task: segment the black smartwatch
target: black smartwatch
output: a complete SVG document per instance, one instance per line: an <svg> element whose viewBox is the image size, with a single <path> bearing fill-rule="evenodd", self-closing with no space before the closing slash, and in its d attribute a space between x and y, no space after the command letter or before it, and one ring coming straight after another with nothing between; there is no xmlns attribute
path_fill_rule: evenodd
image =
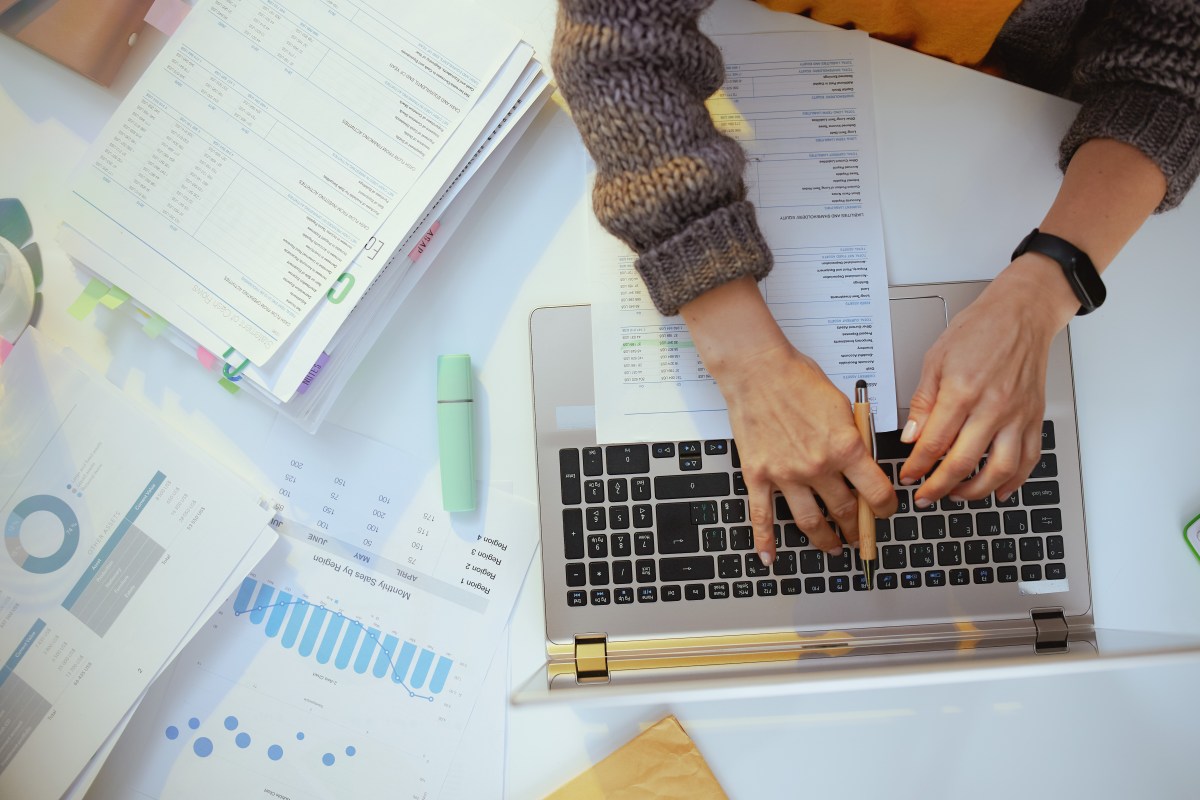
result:
<svg viewBox="0 0 1200 800"><path fill-rule="evenodd" d="M1027 252L1035 252L1048 256L1059 264L1068 282L1081 305L1077 315L1084 315L1092 312L1102 304L1106 297L1106 289L1093 263L1088 255L1068 241L1054 235L1041 232L1036 228L1024 238L1013 252L1012 260Z"/></svg>

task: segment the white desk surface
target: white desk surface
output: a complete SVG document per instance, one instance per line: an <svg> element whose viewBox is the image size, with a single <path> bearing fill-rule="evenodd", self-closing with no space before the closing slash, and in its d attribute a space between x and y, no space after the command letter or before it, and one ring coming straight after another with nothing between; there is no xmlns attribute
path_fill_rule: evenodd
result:
<svg viewBox="0 0 1200 800"><path fill-rule="evenodd" d="M1200 726L1200 676L1194 666L1173 665L1083 675L755 700L593 708L565 706L509 708L506 775L494 777L494 797L539 798L669 712L678 716L733 797L779 797L864 794L894 797L1009 796L1195 797L1200 780L1194 761ZM1200 634L1200 566L1181 540L1181 526L1200 511L1200 419L1200 342L1195 323L1200 287L1200 198L1197 191L1179 210L1150 220L1104 277L1111 293L1103 310L1071 325L1096 621L1104 627ZM330 420L414 452L435 452L426 418L435 353L471 352L479 369L484 477L509 482L521 497L536 498L526 319L535 306L586 301L584 155L571 123L561 109L548 105L471 213L469 232L452 238L439 259L368 357L336 406ZM1074 112L1069 103L880 43L872 43L884 222L890 280L897 283L992 277L1016 242L1039 221L1057 186L1056 144ZM146 33L112 89L103 89L0 36L0 197L20 196L30 211L46 262L46 307L39 327L195 437L198 446L225 449L243 431L269 423L267 410L224 392L191 362L168 346L151 346L134 325L109 314L78 323L64 311L81 286L55 241L56 205L69 172L163 39ZM511 627L511 679L517 684L537 669L543 654L540 566L535 559ZM705 27L730 32L813 26L738 0L718 0ZM546 57L555 13L552 0L504 0L502 5Z"/></svg>

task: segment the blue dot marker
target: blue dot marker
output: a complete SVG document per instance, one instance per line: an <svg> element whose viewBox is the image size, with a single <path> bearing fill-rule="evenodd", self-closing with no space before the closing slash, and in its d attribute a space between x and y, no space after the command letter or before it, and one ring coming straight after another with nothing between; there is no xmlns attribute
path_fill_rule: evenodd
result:
<svg viewBox="0 0 1200 800"><path fill-rule="evenodd" d="M301 731L302 732L297 732L296 737L297 740L302 740L305 738L305 734Z"/></svg>
<svg viewBox="0 0 1200 800"><path fill-rule="evenodd" d="M170 740L174 740L179 736L179 731L177 727L172 725L167 727L165 731L166 738Z"/></svg>
<svg viewBox="0 0 1200 800"><path fill-rule="evenodd" d="M345 750L346 755L352 757L356 754L356 748L353 746L347 746Z"/></svg>
<svg viewBox="0 0 1200 800"><path fill-rule="evenodd" d="M188 723L188 727L194 730L199 728L200 722L197 718L193 717L189 719Z"/></svg>
<svg viewBox="0 0 1200 800"><path fill-rule="evenodd" d="M269 758L274 761L277 761L281 759L283 755L283 750L281 746L277 745L271 745L268 749L267 753Z"/></svg>
<svg viewBox="0 0 1200 800"><path fill-rule="evenodd" d="M234 716L231 715L226 717L224 721L224 726L227 730L231 731L236 730L239 724L238 719Z"/></svg>
<svg viewBox="0 0 1200 800"><path fill-rule="evenodd" d="M327 753L322 756L322 762L327 766L332 766L335 762L335 757L331 753Z"/></svg>
<svg viewBox="0 0 1200 800"><path fill-rule="evenodd" d="M248 747L251 743L251 737L246 732L240 732L235 738L235 742L238 747L244 749Z"/></svg>
<svg viewBox="0 0 1200 800"><path fill-rule="evenodd" d="M203 758L209 756L213 751L213 743L208 737L200 737L193 743L193 749L196 755Z"/></svg>

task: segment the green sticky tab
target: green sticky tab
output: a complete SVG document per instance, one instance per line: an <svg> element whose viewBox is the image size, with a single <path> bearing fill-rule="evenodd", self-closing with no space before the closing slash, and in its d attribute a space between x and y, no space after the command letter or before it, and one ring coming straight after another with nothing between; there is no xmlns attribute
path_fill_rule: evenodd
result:
<svg viewBox="0 0 1200 800"><path fill-rule="evenodd" d="M240 390L236 384L223 377L219 380L219 384L232 395L236 395Z"/></svg>
<svg viewBox="0 0 1200 800"><path fill-rule="evenodd" d="M110 309L116 309L129 299L129 294L114 285L110 287L107 293L98 301Z"/></svg>
<svg viewBox="0 0 1200 800"><path fill-rule="evenodd" d="M106 284L97 279L92 279L78 298L67 310L70 315L80 321L84 320L96 307L102 298L108 294L109 288Z"/></svg>
<svg viewBox="0 0 1200 800"><path fill-rule="evenodd" d="M168 326L167 321L161 316L154 314L143 324L142 329L145 334L150 338L154 339L164 331Z"/></svg>

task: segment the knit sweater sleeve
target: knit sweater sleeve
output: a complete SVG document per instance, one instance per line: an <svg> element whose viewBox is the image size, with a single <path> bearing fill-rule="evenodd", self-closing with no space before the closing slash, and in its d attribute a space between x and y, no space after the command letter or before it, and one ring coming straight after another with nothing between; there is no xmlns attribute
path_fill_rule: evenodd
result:
<svg viewBox="0 0 1200 800"><path fill-rule="evenodd" d="M745 153L737 142L716 130L704 102L723 83L724 67L718 47L697 28L698 17L713 0L560 0L552 57L553 73L597 169L592 201L599 222L638 253L637 265L657 309L668 316L707 290L747 274L761 280L772 267L771 253L759 229L743 180Z"/></svg>

